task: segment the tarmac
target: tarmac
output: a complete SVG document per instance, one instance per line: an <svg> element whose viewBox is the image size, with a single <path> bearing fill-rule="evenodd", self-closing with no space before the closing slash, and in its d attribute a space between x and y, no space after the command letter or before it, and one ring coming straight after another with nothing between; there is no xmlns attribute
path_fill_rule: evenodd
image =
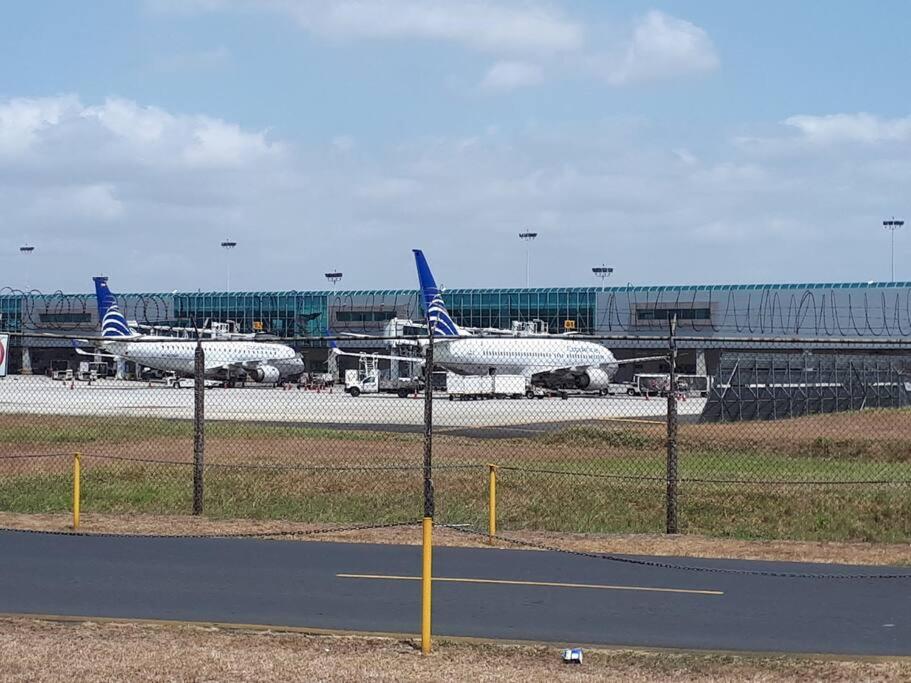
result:
<svg viewBox="0 0 911 683"><path fill-rule="evenodd" d="M391 394L349 396L339 387L319 392L294 388L287 389L256 385L231 389L210 386L205 393L205 412L207 420L231 420L369 427L384 426L405 428L422 426L424 418L423 396L400 398ZM183 382L183 389L143 382L106 379L92 383L56 381L42 376L9 376L0 380L0 414L93 415L192 419L194 396L191 379ZM634 420L663 421L666 411L666 399L620 396L578 395L565 400L558 398L449 401L445 394L437 394L433 405L434 425L440 427L484 428L543 424L552 425L598 421ZM678 402L678 414L691 419L701 413L705 403L704 398L688 398Z"/></svg>
<svg viewBox="0 0 911 683"><path fill-rule="evenodd" d="M907 569L731 560L629 558L639 562L667 562L677 567L656 567L555 552L447 547L434 549L433 630L435 635L548 642L566 646L593 645L849 655L911 655L911 572ZM154 619L415 635L420 631L420 547L408 546L213 538L88 537L0 531L0 613L91 618ZM736 571L821 575L825 578L750 575ZM831 578L846 574L866 576L886 573L899 574L907 578Z"/></svg>

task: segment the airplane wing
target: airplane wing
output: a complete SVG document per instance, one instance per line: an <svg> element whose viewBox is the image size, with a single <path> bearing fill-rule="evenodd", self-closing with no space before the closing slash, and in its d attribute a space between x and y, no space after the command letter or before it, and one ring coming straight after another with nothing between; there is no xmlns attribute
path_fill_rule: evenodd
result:
<svg viewBox="0 0 911 683"><path fill-rule="evenodd" d="M73 349L77 355L84 356L115 359L116 360L122 357L108 352L95 351L97 352L89 352L76 345L78 341L73 339L72 345Z"/></svg>
<svg viewBox="0 0 911 683"><path fill-rule="evenodd" d="M271 365L275 362L279 362L293 359L295 355L283 358L254 359L246 360L238 360L227 362L219 360L205 361L205 371L208 372L216 370L237 371L242 371L253 370L266 365Z"/></svg>
<svg viewBox="0 0 911 683"><path fill-rule="evenodd" d="M660 356L642 357L626 359L615 360L612 364L626 364L646 362L663 360L664 361L668 360L669 356L665 354Z"/></svg>
<svg viewBox="0 0 911 683"><path fill-rule="evenodd" d="M555 366L536 368L533 374L538 375L554 373L558 372L565 373L580 373L593 366L589 365L574 365L572 366ZM663 361L668 359L668 356L667 355L657 356L633 358L616 360L607 365L617 364L617 365L655 361Z"/></svg>

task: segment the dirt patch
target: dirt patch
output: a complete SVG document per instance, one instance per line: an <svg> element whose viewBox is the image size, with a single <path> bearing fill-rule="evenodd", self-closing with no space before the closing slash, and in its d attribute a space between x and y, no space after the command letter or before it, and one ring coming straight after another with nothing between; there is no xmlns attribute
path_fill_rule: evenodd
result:
<svg viewBox="0 0 911 683"><path fill-rule="evenodd" d="M504 533L505 537L517 541L511 547L526 548L523 543L539 544L563 550L617 554L764 560L869 565L911 565L911 544L883 544L861 543L739 540L690 535L670 536L655 534L582 534L525 531ZM342 525L297 523L274 520L219 520L187 516L153 515L110 515L82 514L80 526L81 532L150 535L196 535L267 534L274 532L289 540L309 540L417 545L421 543L421 533L417 524L376 529L337 531ZM71 530L71 517L66 514L23 514L0 512L0 528L64 532ZM454 547L489 547L485 535L471 534L437 526L434 538L436 545ZM510 547L509 543L497 539L495 546ZM294 531L301 535L287 535Z"/></svg>
<svg viewBox="0 0 911 683"><path fill-rule="evenodd" d="M649 652L629 650L586 649L582 665L563 665L557 647L483 644L438 641L429 657L419 654L415 641L363 636L327 636L234 630L215 627L101 622L55 622L26 619L0 619L0 681L58 681L64 671L66 678L91 683L119 680L167 681L316 681L440 681L463 680L492 681L569 681L592 680L637 681L849 681L858 680L901 681L911 677L911 662L902 659L869 661L829 660L818 658L745 656L675 652Z"/></svg>

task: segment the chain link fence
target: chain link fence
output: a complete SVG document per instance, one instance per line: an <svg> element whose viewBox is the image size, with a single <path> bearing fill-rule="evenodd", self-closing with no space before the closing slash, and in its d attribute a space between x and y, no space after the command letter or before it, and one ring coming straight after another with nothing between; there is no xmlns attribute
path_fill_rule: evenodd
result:
<svg viewBox="0 0 911 683"><path fill-rule="evenodd" d="M180 385L155 368L177 367L195 341L157 340L137 349L131 378L57 370L45 375L11 375L0 380L0 513L66 513L72 506L73 455L81 454L81 511L114 515L200 515L213 519L272 520L326 526L409 524L420 520L429 502L438 523L480 533L520 534L685 533L768 539L907 541L911 538L911 416L908 409L911 347L904 339L797 344L792 340L733 341L666 334L628 346L629 338L502 336L477 339L467 352L457 339L434 339L432 372L426 367L427 339L412 339L413 353L387 358L349 337L305 341L311 348L331 346L332 382L323 372L272 377L269 358L233 361L230 341L205 340ZM454 367L471 370L471 376L446 371Z"/></svg>

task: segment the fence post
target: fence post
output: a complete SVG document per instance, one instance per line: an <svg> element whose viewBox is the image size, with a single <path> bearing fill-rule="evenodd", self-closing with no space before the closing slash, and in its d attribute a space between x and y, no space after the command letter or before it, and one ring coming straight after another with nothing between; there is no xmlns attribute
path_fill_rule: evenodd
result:
<svg viewBox="0 0 911 683"><path fill-rule="evenodd" d="M432 472L432 446L433 426L432 417L433 395L432 379L433 365L433 330L428 312L428 341L426 349L424 381L424 440L423 463L423 502L422 539L422 600L421 647L423 655L431 652L431 612L432 590L432 535L435 506Z"/></svg>
<svg viewBox="0 0 911 683"><path fill-rule="evenodd" d="M74 530L78 529L80 518L81 492L81 457L79 453L75 453L73 460L73 498L72 505L73 527Z"/></svg>
<svg viewBox="0 0 911 683"><path fill-rule="evenodd" d="M677 317L675 312L669 321L669 385L667 393L667 462L666 485L666 534L678 534L678 493L677 430L678 424L676 391L677 387L676 373L677 351L676 331L677 323Z"/></svg>
<svg viewBox="0 0 911 683"><path fill-rule="evenodd" d="M495 540L496 533L497 507L496 489L497 483L497 465L493 464L489 464L489 533L488 544L493 545Z"/></svg>
<svg viewBox="0 0 911 683"><path fill-rule="evenodd" d="M200 338L197 338L194 360L194 458L193 485L193 515L201 515L203 511L204 484L205 418L204 414L205 376L205 359L204 352Z"/></svg>

